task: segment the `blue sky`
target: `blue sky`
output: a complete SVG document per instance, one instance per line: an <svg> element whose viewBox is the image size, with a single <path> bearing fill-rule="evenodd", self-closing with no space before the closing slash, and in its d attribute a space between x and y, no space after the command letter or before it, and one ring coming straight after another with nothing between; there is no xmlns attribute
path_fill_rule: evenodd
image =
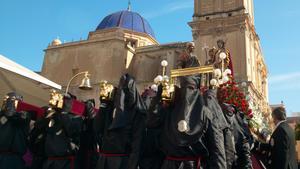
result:
<svg viewBox="0 0 300 169"><path fill-rule="evenodd" d="M35 71L40 71L42 64L44 55L43 51L54 38L58 37L63 41L69 42L73 40L86 39L89 31L94 31L102 18L111 13L117 11L127 8L127 0L78 0L74 1L66 0L29 0L25 1L15 0L0 0L0 54L4 55L17 62ZM300 11L298 8L300 5L300 0L283 1L279 0L254 0L255 8L255 23L257 31L260 37L264 55L269 69L269 77L270 102L275 104L284 101L289 113L296 112L300 112L300 101L298 97L300 93L300 60L299 43L300 37L299 33L300 21L299 23ZM155 32L158 41L162 43L191 40L191 32L187 22L191 21L193 13L193 0L132 0L132 10L138 12L148 20Z"/></svg>

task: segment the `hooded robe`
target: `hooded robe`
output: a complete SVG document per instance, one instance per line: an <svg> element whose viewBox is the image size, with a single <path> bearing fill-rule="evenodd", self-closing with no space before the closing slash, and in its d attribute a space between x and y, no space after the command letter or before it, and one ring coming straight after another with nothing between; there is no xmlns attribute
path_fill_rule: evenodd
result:
<svg viewBox="0 0 300 169"><path fill-rule="evenodd" d="M208 168L213 169L226 169L227 167L226 154L224 144L224 136L223 134L224 130L228 128L228 125L226 119L220 106L217 99L217 91L213 89L210 89L205 92L204 96L206 105L210 110L212 114L212 124L210 128L212 132L209 132L210 135L207 135L206 140L208 144L209 156L207 160L208 166Z"/></svg>
<svg viewBox="0 0 300 169"><path fill-rule="evenodd" d="M211 112L205 105L203 97L200 92L199 88L200 84L200 75L191 75L191 76L180 77L180 87L176 87L174 101L167 106L163 103L159 97L161 97L161 90L157 95L156 103L152 104L149 110L152 117L152 124L155 125L163 124L160 140L160 146L162 150L166 155L165 159L162 166L162 169L198 169L203 166L203 158L208 158L208 152L204 137L211 131ZM190 57L186 60L180 60L178 66L182 68L198 67L199 63L196 57Z"/></svg>
<svg viewBox="0 0 300 169"><path fill-rule="evenodd" d="M95 120L95 130L100 137L101 141L100 154L96 169L137 169L138 163L142 138L145 127L145 116L146 118L145 108L140 96L137 90L135 81L130 75L126 74L121 77L116 93L114 97L114 101L101 101L101 105L99 113Z"/></svg>
<svg viewBox="0 0 300 169"><path fill-rule="evenodd" d="M47 113L49 113L49 107L45 106L43 108L46 114L46 115L38 119L37 120L34 124L34 126L29 136L29 146L31 151L33 155L33 157L31 169L41 169L43 165L44 160L46 160L45 153L45 142L46 140L45 133L50 119L46 118Z"/></svg>
<svg viewBox="0 0 300 169"><path fill-rule="evenodd" d="M80 142L79 157L80 169L95 169L99 155L98 157L98 149L100 144L96 138L93 125L94 117L95 117L97 112L96 111L94 107L95 106L95 102L92 98L92 100L87 100L85 103L85 118L83 124L83 128L81 134Z"/></svg>
<svg viewBox="0 0 300 169"><path fill-rule="evenodd" d="M243 113L237 111L233 120L233 132L235 140L236 157L237 157L234 163L233 169L250 169L252 168L251 155L251 150L252 138L251 133L246 123L244 118L245 118Z"/></svg>
<svg viewBox="0 0 300 169"><path fill-rule="evenodd" d="M8 98L4 102L2 109L0 113L0 169L25 169L25 163L22 156L26 153L27 147L27 139L29 132L29 128L30 118L28 112L16 112L17 107L16 102L18 101L22 101L22 97L16 93L12 92L7 94Z"/></svg>
<svg viewBox="0 0 300 169"><path fill-rule="evenodd" d="M153 125L151 119L151 113L148 112L150 111L147 111L146 127L144 133L143 141L141 152L141 157L139 161L139 169L160 169L164 160L165 157L159 146L159 140L161 133L163 125ZM151 103L153 104L154 100L157 99L156 94L158 93L151 89L148 89L143 93L142 97L145 103L147 110L149 110Z"/></svg>
<svg viewBox="0 0 300 169"><path fill-rule="evenodd" d="M47 159L43 165L43 169L78 169L78 162L77 157L80 144L80 135L82 127L82 117L70 113L71 107L72 98L65 96L63 108L62 110L58 109L54 109L55 113L51 117L45 133L45 155Z"/></svg>

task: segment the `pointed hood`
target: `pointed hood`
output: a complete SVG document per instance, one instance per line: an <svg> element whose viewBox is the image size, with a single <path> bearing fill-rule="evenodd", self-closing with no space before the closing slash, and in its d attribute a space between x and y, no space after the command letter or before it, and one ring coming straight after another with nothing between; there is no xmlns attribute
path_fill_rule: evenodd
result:
<svg viewBox="0 0 300 169"><path fill-rule="evenodd" d="M113 120L110 129L119 128L120 128L125 126L132 121L135 116L135 113L145 113L145 107L140 95L139 95L134 78L129 75L130 74L126 74L122 76L121 76L116 94L114 101L115 108L113 112Z"/></svg>

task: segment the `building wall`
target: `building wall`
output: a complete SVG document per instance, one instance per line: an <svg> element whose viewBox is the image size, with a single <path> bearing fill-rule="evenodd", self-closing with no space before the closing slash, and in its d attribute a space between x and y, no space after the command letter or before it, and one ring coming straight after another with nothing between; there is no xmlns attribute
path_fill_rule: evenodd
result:
<svg viewBox="0 0 300 169"><path fill-rule="evenodd" d="M128 71L137 79L137 83L139 84L140 91L141 91L145 88L151 86L153 83L154 78L158 75L162 75L162 70L161 61L166 60L168 61L168 65L166 70L166 74L170 76L170 70L176 68L176 65L178 58L185 48L186 43L174 43L170 44L160 45L148 46L136 49L136 53Z"/></svg>
<svg viewBox="0 0 300 169"><path fill-rule="evenodd" d="M248 6L249 5L245 2L249 0L244 1L240 0L225 0L227 1L221 0L195 0L195 16L201 16L214 14L220 12L224 12L231 11L242 8L247 8Z"/></svg>
<svg viewBox="0 0 300 169"><path fill-rule="evenodd" d="M81 97L78 99L98 98L97 94L99 93L98 85L100 81L104 79L116 84L118 83L118 80L121 74L125 73L125 66L127 50L125 50L125 41L118 39L113 39L109 40L99 41L89 40L64 44L56 46L49 46L45 51L45 56L41 74L46 77L62 85L64 89L65 89L68 82L71 77L80 72L84 71L88 71L91 75L91 82L93 86L93 91L80 91L77 87L81 84L81 80L84 76L83 75L77 78L71 83L70 92Z"/></svg>
<svg viewBox="0 0 300 169"><path fill-rule="evenodd" d="M220 39L226 41L226 48L230 51L233 63L233 67L235 76L235 79L238 83L247 82L248 86L246 92L249 96L249 100L253 110L266 113L270 111L268 104L268 83L267 78L268 74L267 69L262 52L259 39L254 26L253 0L225 0L227 1L219 0L195 0L195 13L193 19L194 20L188 24L192 27L193 38L196 44L197 55L200 56L201 62L204 63L207 58L207 48L217 47L216 42Z"/></svg>
<svg viewBox="0 0 300 169"><path fill-rule="evenodd" d="M90 32L88 39L86 40L68 43L51 45L45 50L45 54L44 61L41 73L44 76L62 85L64 90L66 87L69 80L76 74L83 71L88 71L91 75L91 82L93 89L89 91L83 91L78 89L79 86L84 75L79 76L71 82L69 92L79 97L78 99L84 100L92 98L98 100L99 94L99 83L101 80L105 80L116 85L118 84L120 76L125 73L129 73L134 75L138 75L138 83L150 80L151 83L158 69L153 65L160 61L160 58L161 54L148 54L154 57L155 62L151 65L151 61L147 60L147 55L142 54L143 52L136 54L135 49L142 48L142 46L152 46L155 48L158 44L156 40L146 35L122 29L110 29L108 30ZM130 62L134 63L138 63L138 67L126 69L126 61L132 67ZM133 54L132 60L127 60L129 54ZM133 51L126 46L132 45L131 41L135 43L135 45L130 47Z"/></svg>
<svg viewBox="0 0 300 169"><path fill-rule="evenodd" d="M226 42L226 48L230 51L233 62L234 70L236 80L241 81L247 81L247 72L248 72L247 68L246 55L250 55L250 51L247 48L247 38L245 29L246 25L245 21L246 17L245 15L236 15L231 17L225 16L218 17L207 20L204 18L193 19L195 20L189 24L192 28L193 36L196 46L196 50L199 57L200 56L201 61L203 64L208 57L207 53L209 49L204 49L207 48L217 47L217 41L221 39Z"/></svg>

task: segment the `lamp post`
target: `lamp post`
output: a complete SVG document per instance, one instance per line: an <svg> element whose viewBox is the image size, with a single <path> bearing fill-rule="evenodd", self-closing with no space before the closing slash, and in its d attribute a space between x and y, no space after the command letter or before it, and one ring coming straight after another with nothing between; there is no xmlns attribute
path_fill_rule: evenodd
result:
<svg viewBox="0 0 300 169"><path fill-rule="evenodd" d="M89 79L90 73L89 75L88 71L86 71L78 73L71 78L68 83L67 86L65 94L67 94L71 83L75 78L82 74L84 74L84 78L83 78L80 86L79 87L80 89L85 90L91 90L92 88L91 84L90 83L90 77Z"/></svg>

